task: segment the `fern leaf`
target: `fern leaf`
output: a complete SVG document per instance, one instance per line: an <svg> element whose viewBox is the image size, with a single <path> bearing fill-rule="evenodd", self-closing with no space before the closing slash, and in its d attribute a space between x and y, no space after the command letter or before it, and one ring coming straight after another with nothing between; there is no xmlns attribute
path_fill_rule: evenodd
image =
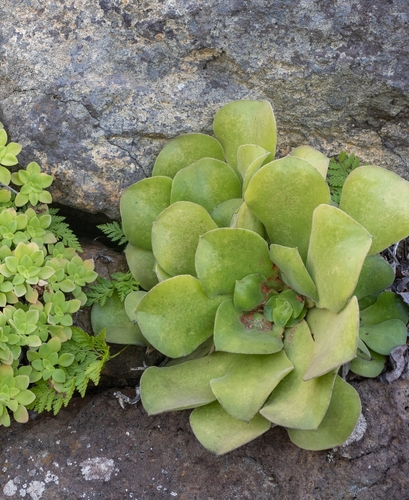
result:
<svg viewBox="0 0 409 500"><path fill-rule="evenodd" d="M105 341L106 336L105 331L100 332L96 337L90 335L78 328L72 326L72 337L62 344L60 354L69 353L74 354L74 362L69 367L65 368L67 375L67 381L60 393L50 384L46 381L41 380L30 389L36 395L36 399L27 407L39 413L46 410L49 411L53 410L54 414L57 414L63 406L67 406L75 391L78 391L83 398L89 383L91 381L96 385L99 383L101 372L107 360L110 358L109 349Z"/></svg>
<svg viewBox="0 0 409 500"><path fill-rule="evenodd" d="M64 246L73 248L78 251L82 253L82 248L76 236L65 221L65 217L56 215L58 209L50 209L50 213L52 216L52 220L49 229L56 237L58 241L59 239L64 245Z"/></svg>
<svg viewBox="0 0 409 500"><path fill-rule="evenodd" d="M86 292L87 298L86 306L90 306L95 303L99 303L102 307L106 302L112 295L115 289L112 281L101 277L98 277L95 283L89 286Z"/></svg>
<svg viewBox="0 0 409 500"><path fill-rule="evenodd" d="M118 241L118 245L122 245L128 242L128 240L125 235L121 226L117 221L110 222L112 223L102 224L97 226L104 234L114 242Z"/></svg>
<svg viewBox="0 0 409 500"><path fill-rule="evenodd" d="M124 301L127 295L133 291L139 290L139 283L135 280L130 272L125 273L119 272L111 275L111 281L101 277L98 277L96 282L89 286L88 290L86 293L88 299L86 305L89 306L95 303L99 303L102 307L113 294L116 290L121 301Z"/></svg>
<svg viewBox="0 0 409 500"><path fill-rule="evenodd" d="M346 179L351 171L360 166L360 159L353 154L348 155L346 152L341 152L337 157L331 158L328 168L327 181L330 188L331 198L335 203L339 204L343 185L344 185Z"/></svg>

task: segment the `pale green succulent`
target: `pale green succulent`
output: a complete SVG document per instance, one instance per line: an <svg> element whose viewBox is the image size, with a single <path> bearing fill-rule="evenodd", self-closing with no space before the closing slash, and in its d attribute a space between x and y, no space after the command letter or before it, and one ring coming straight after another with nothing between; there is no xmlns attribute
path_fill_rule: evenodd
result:
<svg viewBox="0 0 409 500"><path fill-rule="evenodd" d="M27 353L27 358L30 362L33 370L30 380L34 382L42 378L45 381L50 379L56 390L62 390L66 381L66 371L63 369L70 366L74 360L74 354L68 353L58 354L61 349L61 342L58 337L53 337L46 343L42 344L38 350L29 350Z"/></svg>
<svg viewBox="0 0 409 500"><path fill-rule="evenodd" d="M2 264L0 264L0 273L6 278L10 280L13 286L13 291L17 297L24 297L28 302L33 303L38 300L38 290L32 286L35 285L44 286L47 282L46 280L54 274L54 270L51 266L44 265L44 253L34 241L27 244L23 243L19 243L10 255L6 256Z"/></svg>
<svg viewBox="0 0 409 500"><path fill-rule="evenodd" d="M53 409L55 413L70 400L76 388L84 395L89 379L97 383L103 364L109 356L108 347L103 348L104 336L88 341L86 333L77 331L74 339L73 315L87 299L81 288L96 279L93 261L82 261L76 250L81 251L79 242L64 222L64 217L56 216L56 212L45 205L52 201L50 193L44 190L52 183L52 176L42 173L38 164L30 163L25 170L20 170L12 174L3 166L11 166L18 163L16 156L22 148L16 143L6 145L7 135L0 125L0 169L0 425L10 425L10 411L19 422L27 421L27 407L40 411ZM78 357L75 367L71 367L75 352ZM100 345L100 352L92 350L94 344Z"/></svg>
<svg viewBox="0 0 409 500"><path fill-rule="evenodd" d="M52 198L49 192L44 190L52 184L53 176L41 172L40 166L35 162L30 162L27 166L25 170L19 170L18 172L11 174L11 182L17 186L22 186L14 201L16 206L19 207L26 205L28 203L35 205L42 203L48 204L52 202Z"/></svg>
<svg viewBox="0 0 409 500"><path fill-rule="evenodd" d="M174 139L162 150L153 169L153 176L129 187L120 198L123 229L129 243L125 254L133 275L147 291L127 311L130 321L136 320L144 339L170 359L165 367L149 367L141 378L142 403L149 414L192 408L191 427L203 446L218 454L227 452L265 433L273 425L285 426L292 441L302 448L318 450L340 445L351 435L362 409L357 391L337 373L350 362L353 372L374 377L383 370L385 357L396 346L406 343L407 307L397 295L383 291L394 279L393 269L377 253L409 235L409 184L394 173L373 165L356 168L345 181L339 206L331 201L326 176L329 159L307 145L296 149L291 155L274 161L276 142L275 118L271 107L267 101L237 101L223 107L214 119L215 138L200 134L188 134Z"/></svg>
<svg viewBox="0 0 409 500"><path fill-rule="evenodd" d="M80 301L76 299L66 300L64 293L60 291L54 292L49 292L45 291L43 295L44 303L44 311L47 316L48 324L54 325L71 326L73 322L72 314L78 311L81 305Z"/></svg>
<svg viewBox="0 0 409 500"><path fill-rule="evenodd" d="M35 396L28 388L30 380L28 375L20 374L15 375L14 371L11 365L7 364L0 364L0 425L9 426L10 424L10 420L9 409L13 414L15 421L23 423L28 421L28 413L25 407L34 401Z"/></svg>
<svg viewBox="0 0 409 500"><path fill-rule="evenodd" d="M9 247L16 246L20 243L25 243L32 241L42 248L45 243L52 243L56 242L55 236L50 232L46 230L50 226L51 220L51 216L47 214L38 215L31 207L24 212L17 212L12 208L4 209L0 214L0 235L3 244Z"/></svg>

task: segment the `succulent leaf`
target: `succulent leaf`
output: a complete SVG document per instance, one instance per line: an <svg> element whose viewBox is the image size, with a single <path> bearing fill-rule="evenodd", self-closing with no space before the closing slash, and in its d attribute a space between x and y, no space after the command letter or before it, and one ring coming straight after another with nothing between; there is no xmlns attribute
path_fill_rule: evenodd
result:
<svg viewBox="0 0 409 500"><path fill-rule="evenodd" d="M329 189L321 174L308 162L299 158L289 156L264 165L252 178L245 193L245 200L250 209L265 226L271 243L297 248L303 260L306 260L309 239L311 230L313 213L316 207L321 204L328 204L330 200Z"/></svg>
<svg viewBox="0 0 409 500"><path fill-rule="evenodd" d="M171 194L171 203L182 201L189 201L202 206L210 213L213 209L221 203L241 196L241 185L239 179L234 171L228 164L218 160L210 158L204 158L180 170L175 176L173 180Z"/></svg>
<svg viewBox="0 0 409 500"><path fill-rule="evenodd" d="M151 237L152 225L157 216L170 205L170 194L172 185L172 181L169 177L159 176L147 178L137 183L132 185L124 191L121 197L120 206L121 215L124 234L128 240L133 246L148 250L152 250Z"/></svg>
<svg viewBox="0 0 409 500"><path fill-rule="evenodd" d="M168 357L175 358L189 354L212 335L215 314L220 302L226 298L222 296L212 299L205 295L197 279L189 275L181 275L162 282L157 285L146 294L139 303L136 310L137 321L145 338L157 349Z"/></svg>
<svg viewBox="0 0 409 500"><path fill-rule="evenodd" d="M257 234L249 230L236 228L220 228L208 232L201 236L196 252L196 273L205 293L210 297L218 295L233 294L235 282L250 274L260 274L268 278L272 273L272 264L270 260L266 241Z"/></svg>
<svg viewBox="0 0 409 500"><path fill-rule="evenodd" d="M128 266L135 280L139 282L141 286L144 290L149 290L158 283L158 279L155 273L154 269L156 261L152 251L150 250L145 250L134 246L129 243L125 249L125 254Z"/></svg>
<svg viewBox="0 0 409 500"><path fill-rule="evenodd" d="M355 169L346 179L341 195L340 208L365 227L372 236L372 243L369 253L376 254L409 235L409 183L396 174L380 167L374 166L363 166Z"/></svg>
<svg viewBox="0 0 409 500"><path fill-rule="evenodd" d="M217 229L217 225L205 209L200 205L186 201L172 203L169 207L162 211L153 224L152 231L152 243L153 253L161 268L168 274L172 276L183 274L190 274L196 277L195 262L195 254L199 241L200 236L213 229Z"/></svg>
<svg viewBox="0 0 409 500"><path fill-rule="evenodd" d="M326 178L329 163L330 159L317 150L307 145L296 148L291 154L291 155L305 160L312 164L321 174L324 179Z"/></svg>
<svg viewBox="0 0 409 500"><path fill-rule="evenodd" d="M317 307L328 309L335 313L343 309L356 287L364 261L371 244L371 237L364 227L359 224L346 214L337 208L329 205L319 205L314 212L306 266L317 288L319 299L317 303Z"/></svg>
<svg viewBox="0 0 409 500"><path fill-rule="evenodd" d="M285 377L295 368L287 357L283 350L277 353L266 355L239 355L229 368L226 373L219 378L215 378L209 382L212 390L220 404L229 414L238 419L248 422L256 415L265 402L268 397L280 381Z"/></svg>
<svg viewBox="0 0 409 500"><path fill-rule="evenodd" d="M271 106L268 101L258 101L242 100L229 103L221 108L216 115L213 124L214 133L222 145L225 155L227 163L237 171L237 154L239 146L250 144L257 145L270 152L269 160L274 159L276 144L276 124L274 114Z"/></svg>
<svg viewBox="0 0 409 500"><path fill-rule="evenodd" d="M314 346L309 366L304 375L304 380L309 380L320 376L333 370L350 361L355 357L358 343L359 327L359 309L356 297L352 297L348 304L340 313L334 313L328 309L311 308L307 315L307 322L312 334L314 338Z"/></svg>
<svg viewBox="0 0 409 500"><path fill-rule="evenodd" d="M353 431L361 413L361 405L359 396L354 388L337 375L335 381L331 401L326 414L319 427L315 430L308 430L288 429L288 433L292 442L301 448L314 451L329 449L342 444L346 441Z"/></svg>
<svg viewBox="0 0 409 500"><path fill-rule="evenodd" d="M212 137L204 134L191 133L179 136L169 142L162 150L157 158L152 172L152 176L165 176L173 178L178 171L205 157L223 161L224 155L222 147L218 141Z"/></svg>
<svg viewBox="0 0 409 500"><path fill-rule="evenodd" d="M249 442L263 434L271 427L271 423L260 415L258 414L248 422L234 418L230 414L226 412L218 402L213 403L194 409L190 416L190 424L196 437L205 448L217 455L221 455L231 451Z"/></svg>
<svg viewBox="0 0 409 500"><path fill-rule="evenodd" d="M164 368L150 367L144 372L141 378L141 397L145 410L151 415L169 411L198 407L215 401L216 397L211 388L210 384L211 380L223 377L238 355L226 353L214 353L203 358Z"/></svg>
<svg viewBox="0 0 409 500"><path fill-rule="evenodd" d="M306 322L302 321L294 327L285 331L284 352L295 368L286 376L274 390L259 413L275 424L289 428L302 429L317 429L325 415L329 406L336 373L335 370L322 376L306 381L302 379L308 367L314 347L314 342Z"/></svg>
<svg viewBox="0 0 409 500"><path fill-rule="evenodd" d="M251 313L247 314L237 310L234 306L233 300L226 300L220 304L215 317L214 332L214 341L216 350L234 353L253 354L270 354L278 352L283 348L283 344L279 337L283 330L274 328L271 322L267 321L262 314L256 313Z"/></svg>

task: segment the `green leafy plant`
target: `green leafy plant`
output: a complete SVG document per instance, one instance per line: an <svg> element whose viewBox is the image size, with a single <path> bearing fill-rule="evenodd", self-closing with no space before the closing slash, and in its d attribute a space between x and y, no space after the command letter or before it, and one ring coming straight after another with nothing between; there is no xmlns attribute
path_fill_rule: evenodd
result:
<svg viewBox="0 0 409 500"><path fill-rule="evenodd" d="M353 372L374 378L382 371L386 357L394 347L406 343L407 306L393 292L383 292L394 280L393 268L377 254L409 234L409 183L391 172L376 166L355 167L343 183L339 204L331 201L327 172L329 160L322 153L303 145L284 158L275 159L276 129L273 110L267 101L236 101L221 108L212 124L216 138L201 134L188 134L175 138L159 153L151 176L129 187L122 195L120 205L123 229L128 242L125 254L133 276L147 292L133 292L125 307L129 321L136 321L140 331L132 342L150 344L169 358L165 367L148 367L141 379L142 403L149 414L192 408L190 421L194 434L207 449L221 455L265 433L273 425L285 426L292 441L301 448L320 450L343 444L352 432L362 409L356 389L340 376L341 368L349 365ZM113 314L97 305L98 327Z"/></svg>
<svg viewBox="0 0 409 500"><path fill-rule="evenodd" d="M98 385L102 369L108 359L110 359L109 349L105 340L105 331L103 330L96 336L90 336L79 328L73 327L71 340L63 343L60 350L58 351L59 359L63 359L60 377L61 381L55 381L54 379L52 384L48 383L47 372L39 380L30 391L35 395L35 400L27 406L28 408L38 412L47 411L53 411L56 415L62 406L67 406L76 389L83 398L90 380L96 385ZM56 383L59 384L59 390L55 390Z"/></svg>
<svg viewBox="0 0 409 500"><path fill-rule="evenodd" d="M7 133L0 127L0 271L0 425L10 426L10 412L18 422L26 422L28 418L27 407L40 411L53 408L55 412L68 403L76 388L83 396L89 380L98 383L100 372L110 353L103 333L95 339L73 326L73 316L87 300L83 288L97 279L92 260L83 261L77 253L81 248L75 236L55 210L47 208L52 199L47 189L52 183L52 176L42 173L38 164L33 162L23 169L10 173L6 167L18 164L17 155L22 148L16 143L7 143Z"/></svg>
<svg viewBox="0 0 409 500"><path fill-rule="evenodd" d="M339 204L341 196L342 189L348 175L356 168L360 167L360 159L352 153L349 155L345 152L341 152L338 156L331 158L328 166L327 181L330 188L331 198L335 203Z"/></svg>
<svg viewBox="0 0 409 500"><path fill-rule="evenodd" d="M123 244L127 243L127 239L123 232L121 225L116 221L110 222L112 223L102 224L97 226L111 241L115 242L119 245L123 245Z"/></svg>

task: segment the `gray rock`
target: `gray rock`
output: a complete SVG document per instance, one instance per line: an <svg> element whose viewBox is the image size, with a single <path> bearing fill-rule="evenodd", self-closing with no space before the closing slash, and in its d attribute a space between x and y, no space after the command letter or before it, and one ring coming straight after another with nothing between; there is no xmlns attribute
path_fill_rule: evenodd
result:
<svg viewBox="0 0 409 500"><path fill-rule="evenodd" d="M279 127L279 155L285 155L294 147L306 142L330 155L346 149L373 163L392 169L409 179L409 61L407 43L409 32L407 4L405 0L384 1L354 0L320 2L316 0L235 0L199 2L195 0L141 0L137 2L122 0L77 0L73 2L46 2L39 0L6 0L1 4L0 51L0 117L13 139L23 143L22 164L36 159L55 177L53 196L61 203L95 213L100 212L118 218L118 200L122 190L150 173L155 157L167 140L181 133L196 131L211 133L212 119L218 108L231 100L243 98L269 99L275 108Z"/></svg>

